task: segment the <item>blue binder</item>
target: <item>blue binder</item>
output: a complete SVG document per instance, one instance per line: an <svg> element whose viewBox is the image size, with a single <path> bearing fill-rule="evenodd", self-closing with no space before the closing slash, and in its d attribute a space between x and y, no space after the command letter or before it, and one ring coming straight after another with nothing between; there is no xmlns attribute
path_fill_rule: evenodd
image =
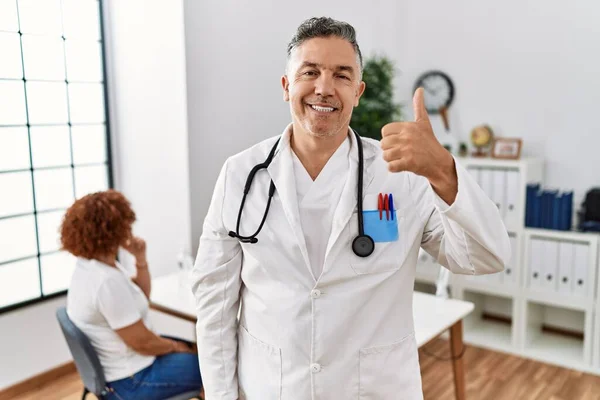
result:
<svg viewBox="0 0 600 400"><path fill-rule="evenodd" d="M554 195L552 200L551 215L552 215L551 228L556 230L561 229L561 223L562 202L564 195Z"/></svg>
<svg viewBox="0 0 600 400"><path fill-rule="evenodd" d="M560 208L559 229L564 230L570 230L572 225L573 198L573 191L563 193L561 200Z"/></svg>
<svg viewBox="0 0 600 400"><path fill-rule="evenodd" d="M542 192L538 192L533 195L532 214L532 227L538 228L542 227Z"/></svg>
<svg viewBox="0 0 600 400"><path fill-rule="evenodd" d="M537 209L535 205L536 203L536 196L540 189L540 183L534 184L528 184L526 188L526 199L525 222L525 226L531 227L535 227L535 213Z"/></svg>

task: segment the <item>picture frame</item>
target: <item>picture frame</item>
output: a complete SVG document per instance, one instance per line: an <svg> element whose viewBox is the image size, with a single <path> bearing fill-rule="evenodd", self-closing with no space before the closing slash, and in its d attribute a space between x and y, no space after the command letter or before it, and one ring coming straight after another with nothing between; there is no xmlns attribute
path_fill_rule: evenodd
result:
<svg viewBox="0 0 600 400"><path fill-rule="evenodd" d="M502 159L512 159L516 160L520 159L522 144L522 139L518 138L495 138L493 144L491 154L491 158Z"/></svg>

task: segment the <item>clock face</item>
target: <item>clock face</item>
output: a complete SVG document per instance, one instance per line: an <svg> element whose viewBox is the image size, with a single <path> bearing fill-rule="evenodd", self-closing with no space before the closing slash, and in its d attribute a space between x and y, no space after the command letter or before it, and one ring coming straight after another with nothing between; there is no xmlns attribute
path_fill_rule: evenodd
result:
<svg viewBox="0 0 600 400"><path fill-rule="evenodd" d="M445 107L449 107L454 97L454 87L452 82L447 75L439 71L431 71L424 74L417 80L415 90L419 87L423 87L424 91L424 102L428 112L434 114L439 113L440 108Z"/></svg>

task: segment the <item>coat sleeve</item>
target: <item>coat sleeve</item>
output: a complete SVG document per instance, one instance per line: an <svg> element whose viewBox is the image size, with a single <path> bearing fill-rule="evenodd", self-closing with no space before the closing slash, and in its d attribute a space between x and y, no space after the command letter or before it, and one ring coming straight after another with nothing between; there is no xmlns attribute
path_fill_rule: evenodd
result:
<svg viewBox="0 0 600 400"><path fill-rule="evenodd" d="M502 271L510 258L511 249L508 234L500 215L494 203L490 200L468 172L455 160L458 183L458 193L454 202L450 207L436 194L426 178L414 175L409 176L411 192L422 218L426 221L420 246L436 259L443 266L456 274L488 274Z"/></svg>
<svg viewBox="0 0 600 400"><path fill-rule="evenodd" d="M238 398L237 361L237 318L240 300L242 257L241 245L237 239L229 237L223 223L222 216L228 161L222 169L217 181L207 215L204 222L197 257L191 275L193 292L196 300L197 323L196 328L199 363L205 392L207 399L234 400Z"/></svg>

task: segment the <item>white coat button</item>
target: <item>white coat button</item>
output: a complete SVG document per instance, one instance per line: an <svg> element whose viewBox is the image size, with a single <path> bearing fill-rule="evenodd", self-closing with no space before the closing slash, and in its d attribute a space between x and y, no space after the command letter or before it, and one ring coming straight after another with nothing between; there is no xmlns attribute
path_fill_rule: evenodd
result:
<svg viewBox="0 0 600 400"><path fill-rule="evenodd" d="M316 363L312 363L310 368L313 373L317 373L321 371L321 365Z"/></svg>
<svg viewBox="0 0 600 400"><path fill-rule="evenodd" d="M315 289L311 291L311 297L315 299L320 297L321 295L321 291L319 289Z"/></svg>

